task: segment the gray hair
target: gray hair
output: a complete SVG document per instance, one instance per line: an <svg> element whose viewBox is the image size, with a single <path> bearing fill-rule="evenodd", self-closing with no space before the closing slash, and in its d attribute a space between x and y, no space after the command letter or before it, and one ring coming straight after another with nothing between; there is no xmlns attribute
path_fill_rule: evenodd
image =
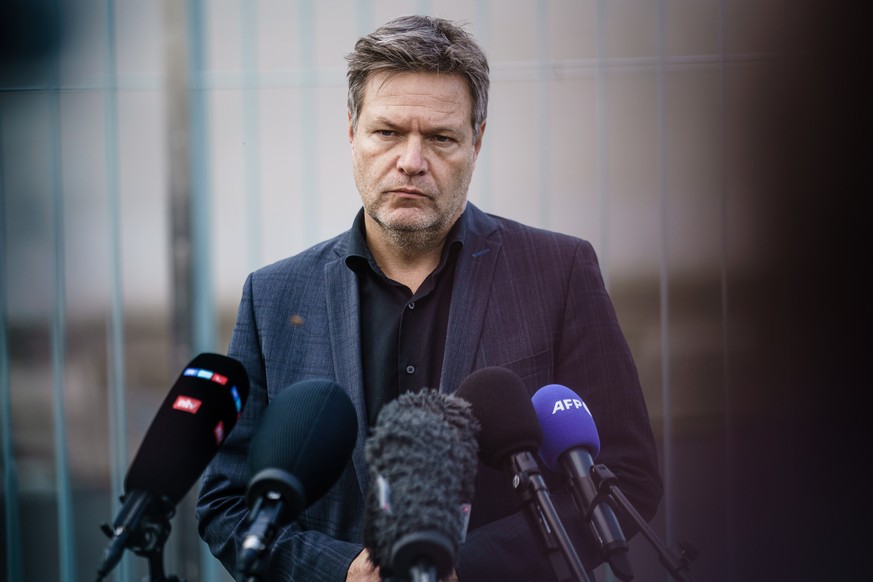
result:
<svg viewBox="0 0 873 582"><path fill-rule="evenodd" d="M426 16L403 16L391 21L357 41L353 52L347 55L348 105L353 130L357 125L358 115L364 96L364 88L370 74L377 71L451 73L462 75L467 82L472 100L471 120L474 142L478 141L481 126L487 118L488 93L490 84L488 63L484 53L472 36L454 23L443 19Z"/></svg>

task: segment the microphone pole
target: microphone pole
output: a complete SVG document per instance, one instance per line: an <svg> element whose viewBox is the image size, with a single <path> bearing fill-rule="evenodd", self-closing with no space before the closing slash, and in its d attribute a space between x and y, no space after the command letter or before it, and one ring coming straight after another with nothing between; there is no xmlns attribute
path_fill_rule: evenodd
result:
<svg viewBox="0 0 873 582"><path fill-rule="evenodd" d="M257 498L248 517L248 531L244 539L239 555L239 571L243 574L245 582L257 582L264 579L267 564L263 557L275 535L276 529L276 524L280 522L286 505L285 501L280 493L273 491L268 491L261 497Z"/></svg>
<svg viewBox="0 0 873 582"><path fill-rule="evenodd" d="M530 452L511 455L510 470L513 474L512 485L519 496L525 516L531 529L539 532L539 538L551 563L553 571L559 580L573 579L582 582L590 582L584 567L568 535L552 502L546 485L542 477L538 464Z"/></svg>
<svg viewBox="0 0 873 582"><path fill-rule="evenodd" d="M104 554L104 564L98 569L97 582L103 581L120 559L124 548L130 549L134 554L147 558L149 572L148 582L186 582L174 575L166 577L163 560L165 543L171 532L170 520L176 512L173 505L167 497L154 498L143 496L138 496L132 500L133 506L128 513L137 513L137 524L133 529L121 531L118 522L122 520L121 516L116 522L115 531L106 524L101 525L102 531L113 540Z"/></svg>
<svg viewBox="0 0 873 582"><path fill-rule="evenodd" d="M592 478L598 490L596 499L607 497L619 505L636 523L639 527L641 532L657 551L661 563L674 578L681 582L694 582L688 570L691 561L695 560L700 554L690 541L686 540L679 543L678 547L668 547L662 542L619 488L617 478L604 464L596 464L591 469Z"/></svg>

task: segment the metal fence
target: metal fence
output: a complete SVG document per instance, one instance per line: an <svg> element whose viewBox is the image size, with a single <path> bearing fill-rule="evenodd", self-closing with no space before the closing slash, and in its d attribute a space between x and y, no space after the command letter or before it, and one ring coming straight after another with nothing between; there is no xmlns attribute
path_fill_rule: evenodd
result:
<svg viewBox="0 0 873 582"><path fill-rule="evenodd" d="M770 304L751 297L774 263L769 221L779 212L767 196L773 189L770 164L791 172L793 160L772 155L788 122L777 114L795 86L788 60L808 51L816 29L808 10L776 3L712 1L326 1L165 0L161 2L42 0L5 9L6 29L0 95L0 430L3 469L4 573L8 581L91 579L105 541L97 526L115 516L126 470L155 410L184 363L197 352L225 350L245 274L347 228L358 206L345 141L344 57L358 37L394 15L419 11L467 22L490 56L493 86L488 129L470 195L484 210L592 240L639 368L659 445L666 494L654 526L668 543L688 537L704 552L694 569L706 580L743 580L756 559L748 556L747 518L737 462L755 432L738 434L736 429L769 409L759 396L766 366L757 325ZM179 508L168 547L168 570L195 582L231 579L198 541L190 496ZM638 581L666 578L644 539L631 545ZM128 555L114 574L119 581L142 577L145 565Z"/></svg>

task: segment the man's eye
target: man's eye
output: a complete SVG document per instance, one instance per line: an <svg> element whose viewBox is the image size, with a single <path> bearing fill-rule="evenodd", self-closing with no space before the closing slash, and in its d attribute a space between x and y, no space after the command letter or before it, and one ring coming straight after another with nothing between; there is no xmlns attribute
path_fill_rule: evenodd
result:
<svg viewBox="0 0 873 582"><path fill-rule="evenodd" d="M384 137L390 137L396 134L395 133L395 132L391 130L377 130L376 133L377 134Z"/></svg>
<svg viewBox="0 0 873 582"><path fill-rule="evenodd" d="M444 135L434 135L431 139L436 142L441 143L449 143L453 140L449 137Z"/></svg>

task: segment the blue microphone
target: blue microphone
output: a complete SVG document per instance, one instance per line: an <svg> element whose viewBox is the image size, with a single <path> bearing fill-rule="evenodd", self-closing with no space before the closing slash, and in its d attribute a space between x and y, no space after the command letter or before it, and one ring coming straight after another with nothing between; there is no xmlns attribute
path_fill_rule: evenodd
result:
<svg viewBox="0 0 873 582"><path fill-rule="evenodd" d="M531 398L544 436L539 451L540 458L549 469L558 472L562 471L569 476L574 500L579 511L588 523L601 552L616 576L626 582L633 578L633 572L627 557L628 545L612 507L608 502L608 497L598 497L597 487L591 476L591 469L600 450L600 440L593 417L581 397L571 389L559 384L550 384L539 389Z"/></svg>

